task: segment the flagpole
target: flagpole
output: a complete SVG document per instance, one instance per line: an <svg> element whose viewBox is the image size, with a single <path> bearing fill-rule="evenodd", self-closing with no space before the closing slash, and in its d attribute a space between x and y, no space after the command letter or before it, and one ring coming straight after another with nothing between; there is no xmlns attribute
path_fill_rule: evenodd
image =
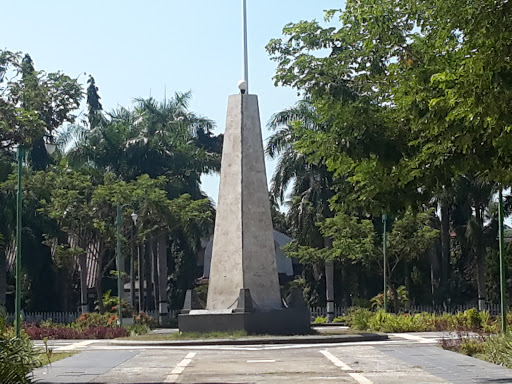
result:
<svg viewBox="0 0 512 384"><path fill-rule="evenodd" d="M247 7L246 0L243 0L243 31L244 53L244 81L246 82L247 86L246 92L249 93L249 88L248 67L248 49L247 28Z"/></svg>

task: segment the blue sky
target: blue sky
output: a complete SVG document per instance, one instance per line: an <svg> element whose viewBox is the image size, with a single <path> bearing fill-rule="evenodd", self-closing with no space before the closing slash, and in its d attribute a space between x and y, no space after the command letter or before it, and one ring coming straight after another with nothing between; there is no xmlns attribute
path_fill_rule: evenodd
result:
<svg viewBox="0 0 512 384"><path fill-rule="evenodd" d="M217 1L195 0L182 1L170 0L112 0L79 2L71 0L13 0L2 3L2 21L0 25L0 48L30 53L37 67L50 72L60 70L85 82L89 74L94 76L99 87L104 108L108 110L120 105L127 107L131 105L134 98L151 96L162 100L166 86L168 93L191 90L193 95L191 110L215 120L218 132L224 132L227 96L237 92L237 83L242 77L242 49L241 0L223 0ZM281 37L282 28L286 23L302 20L323 19L323 9L343 8L344 0L248 0L249 64L250 92L259 95L264 138L268 136L265 125L272 114L295 103L298 94L293 90L274 86L272 78L275 71L275 66L263 48L271 38ZM203 189L216 201L218 191L218 175L203 177ZM269 177L275 165L267 160L267 172Z"/></svg>

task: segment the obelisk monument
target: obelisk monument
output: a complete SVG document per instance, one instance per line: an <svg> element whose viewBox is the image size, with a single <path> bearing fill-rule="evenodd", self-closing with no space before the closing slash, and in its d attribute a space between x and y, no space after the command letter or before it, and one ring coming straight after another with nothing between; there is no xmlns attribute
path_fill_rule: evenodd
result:
<svg viewBox="0 0 512 384"><path fill-rule="evenodd" d="M258 333L297 333L306 331L309 327L309 312L295 292L286 308L281 295L276 262L269 196L265 165L258 100L258 96L248 94L247 19L246 0L243 0L244 60L244 78L239 84L240 94L229 96L222 156L220 184L206 309L196 309L191 302L191 292L187 293L184 314L179 316L180 331L205 331L241 329Z"/></svg>

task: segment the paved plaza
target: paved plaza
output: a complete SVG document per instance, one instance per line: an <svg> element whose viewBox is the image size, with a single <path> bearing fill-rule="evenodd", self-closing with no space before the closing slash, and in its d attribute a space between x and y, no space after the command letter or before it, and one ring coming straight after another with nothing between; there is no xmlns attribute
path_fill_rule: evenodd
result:
<svg viewBox="0 0 512 384"><path fill-rule="evenodd" d="M54 351L80 351L76 355L35 371L35 377L38 383L128 383L132 384L153 383L308 383L349 383L370 384L415 383L512 383L512 371L480 360L443 350L436 345L440 334L392 334L389 341L334 344L300 345L213 346L131 346L113 345L106 341L54 342Z"/></svg>

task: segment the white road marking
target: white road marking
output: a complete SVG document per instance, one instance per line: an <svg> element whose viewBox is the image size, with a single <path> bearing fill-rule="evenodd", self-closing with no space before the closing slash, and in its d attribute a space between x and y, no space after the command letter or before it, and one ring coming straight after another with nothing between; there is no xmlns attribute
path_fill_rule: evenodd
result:
<svg viewBox="0 0 512 384"><path fill-rule="evenodd" d="M335 356L329 352L325 350L321 350L320 352L336 366L340 368L344 371L353 371L353 369ZM362 384L374 384L369 380L365 377L359 373L352 372L348 372L346 373L359 383Z"/></svg>
<svg viewBox="0 0 512 384"><path fill-rule="evenodd" d="M325 350L319 351L336 366L342 369L343 370L350 371L353 369L340 360L335 356L329 352Z"/></svg>
<svg viewBox="0 0 512 384"><path fill-rule="evenodd" d="M143 350L214 350L237 351L251 351L274 350L301 349L338 348L342 347L380 345L380 346L391 345L409 345L417 343L420 344L437 344L441 337L435 338L423 338L419 336L404 338L404 334L388 334L397 338L395 339L376 341L356 342L334 343L308 344L292 344L241 346L205 345L207 346L195 345L186 346L158 345L134 345L110 344L106 345L104 340L91 340L85 342L94 344L90 345L82 345L83 342L61 347L54 345L50 347L57 351L73 350L77 347L84 347L80 349L95 350L128 350L132 351ZM35 344L36 346L43 347L43 345Z"/></svg>
<svg viewBox="0 0 512 384"><path fill-rule="evenodd" d="M275 360L247 360L247 363L274 363L277 361Z"/></svg>
<svg viewBox="0 0 512 384"><path fill-rule="evenodd" d="M84 341L61 347L55 348L54 351L67 351L74 350L78 348L85 347L91 344L99 342L99 340L86 340Z"/></svg>
<svg viewBox="0 0 512 384"><path fill-rule="evenodd" d="M405 333L392 333L394 334L390 334L390 336L399 337L405 339L422 343L436 343L438 342L438 338L425 338L421 336Z"/></svg>
<svg viewBox="0 0 512 384"><path fill-rule="evenodd" d="M165 378L164 383L176 383L176 382L187 366L189 365L196 354L195 352L192 352L187 354L185 358L180 362L177 365L173 370L170 375Z"/></svg>

